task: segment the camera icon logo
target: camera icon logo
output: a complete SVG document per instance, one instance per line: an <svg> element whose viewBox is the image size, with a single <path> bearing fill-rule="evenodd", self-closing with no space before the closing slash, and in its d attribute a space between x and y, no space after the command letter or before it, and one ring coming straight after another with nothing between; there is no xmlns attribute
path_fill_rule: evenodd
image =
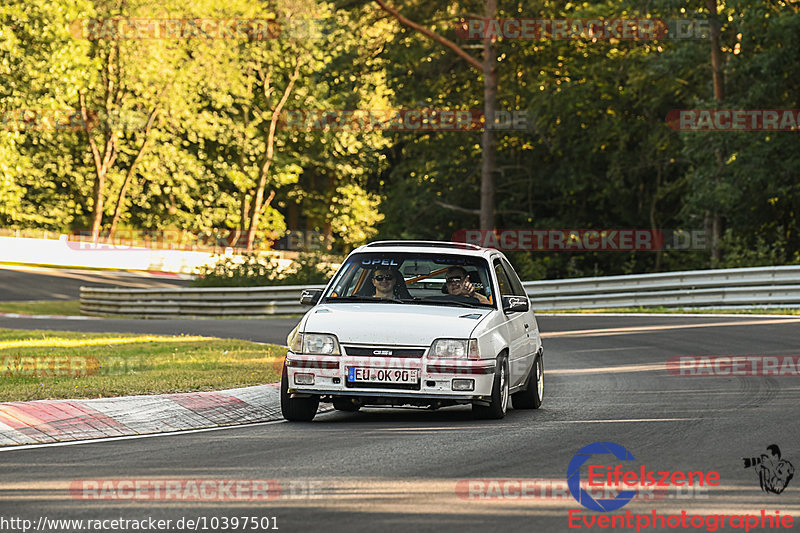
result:
<svg viewBox="0 0 800 533"><path fill-rule="evenodd" d="M586 490L581 487L580 468L594 455L611 454L621 461L632 461L636 459L624 446L611 442L595 442L580 449L573 457L568 465L567 476L567 482L571 495L583 506L591 510L602 512L614 511L621 508L637 495L637 490L627 490L621 491L613 498L595 500Z"/></svg>

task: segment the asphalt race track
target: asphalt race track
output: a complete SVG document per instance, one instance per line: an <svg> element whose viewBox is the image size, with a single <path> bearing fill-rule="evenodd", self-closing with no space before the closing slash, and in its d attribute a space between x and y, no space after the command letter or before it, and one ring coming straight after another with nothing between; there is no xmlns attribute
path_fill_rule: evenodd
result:
<svg viewBox="0 0 800 533"><path fill-rule="evenodd" d="M755 468L744 468L742 457L759 457L768 445L779 444L784 459L800 467L800 378L765 376L679 376L665 371L667 358L678 355L799 355L800 318L649 316L644 317L544 316L540 318L546 351L545 403L540 410L512 411L501 421L473 421L468 408L449 408L436 411L380 409L322 414L308 424L273 423L202 432L0 452L0 498L4 516L37 521L59 519L106 520L103 531L124 531L109 520L172 519L166 530L189 530L185 520L202 520L197 530L231 529L234 517L260 520L259 532L277 524L279 531L568 531L570 510L582 510L572 524L587 529L580 520L625 513L670 515L755 514L800 516L800 474L795 475L781 495L762 492ZM625 447L635 458L631 470L719 472L721 484L707 487L672 487L641 493L623 508L606 514L586 510L565 491L568 462L582 447L598 441L610 441ZM264 339L289 331L276 322L263 321ZM254 480L269 480L270 493L247 492ZM177 489L154 496L153 488L169 481ZM595 456L597 464L623 464L606 456ZM199 321L194 324L223 322L238 332L236 321ZM77 531L76 525L55 527L47 531ZM150 488L136 496L133 483ZM144 330L156 322L139 321ZM104 322L80 322L99 328ZM225 480L238 480L224 489ZM234 486L242 491L237 501Z"/></svg>

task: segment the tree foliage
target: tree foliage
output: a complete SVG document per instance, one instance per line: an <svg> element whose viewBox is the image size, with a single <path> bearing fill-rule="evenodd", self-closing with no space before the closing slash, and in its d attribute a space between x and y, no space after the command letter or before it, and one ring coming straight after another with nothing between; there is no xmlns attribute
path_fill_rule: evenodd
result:
<svg viewBox="0 0 800 533"><path fill-rule="evenodd" d="M191 285L195 287L242 286L302 285L326 284L336 270L318 254L312 253L302 253L286 266L277 257L251 253L233 256L219 256L212 264L200 267Z"/></svg>
<svg viewBox="0 0 800 533"><path fill-rule="evenodd" d="M202 234L218 228L239 232L239 245L253 234L258 242L273 242L289 229L321 231L332 251L341 253L374 238L450 239L456 230L480 227L481 132L302 129L286 127L277 110L483 109L482 75L447 48L399 24L372 0L245 0L180 2L171 0L5 0L0 9L0 226L68 231L91 229L96 219L103 233L122 227L147 230L180 229ZM788 263L799 261L800 161L797 132L680 132L669 128L665 116L676 109L800 109L800 7L794 2L719 1L722 101L714 101L709 41L703 38L643 40L499 40L497 44L498 109L527 111L527 129L497 131L496 220L497 228L582 229L646 228L708 230L710 212L720 220L720 266ZM514 252L509 255L527 279L709 267L709 250L656 252ZM275 19L283 33L278 39L77 39L75 20L90 18L115 19ZM709 16L704 3L683 0L559 2L544 0L522 3L499 0L499 18L650 18L703 20ZM458 21L484 12L484 0L387 2L404 15L480 58L480 42L463 40L456 30ZM81 128L37 127L30 114L81 109L82 102L90 120Z"/></svg>

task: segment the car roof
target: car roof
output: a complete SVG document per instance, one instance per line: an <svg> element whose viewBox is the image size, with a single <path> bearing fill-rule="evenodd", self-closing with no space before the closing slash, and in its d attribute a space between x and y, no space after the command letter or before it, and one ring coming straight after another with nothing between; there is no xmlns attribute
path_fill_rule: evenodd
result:
<svg viewBox="0 0 800 533"><path fill-rule="evenodd" d="M465 255L487 257L494 254L498 254L502 255L498 250L491 248L483 248L473 244L456 242L442 241L402 240L391 240L387 241L376 241L360 247L351 253L364 252L381 252L385 251L398 252L426 252Z"/></svg>

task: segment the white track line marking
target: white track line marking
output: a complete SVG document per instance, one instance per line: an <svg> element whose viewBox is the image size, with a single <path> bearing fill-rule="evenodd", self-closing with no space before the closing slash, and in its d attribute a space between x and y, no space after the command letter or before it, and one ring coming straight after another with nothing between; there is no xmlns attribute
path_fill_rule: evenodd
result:
<svg viewBox="0 0 800 533"><path fill-rule="evenodd" d="M541 333L542 338L563 337L580 337L633 334L667 330L697 328L754 325L762 325L791 324L800 322L800 318L795 318L791 319L755 320L693 324L661 325L597 329L548 332Z"/></svg>
<svg viewBox="0 0 800 533"><path fill-rule="evenodd" d="M34 319L52 320L56 319L63 320L102 320L98 317L94 317L75 315L29 315L17 313L0 313L0 318L11 318Z"/></svg>

